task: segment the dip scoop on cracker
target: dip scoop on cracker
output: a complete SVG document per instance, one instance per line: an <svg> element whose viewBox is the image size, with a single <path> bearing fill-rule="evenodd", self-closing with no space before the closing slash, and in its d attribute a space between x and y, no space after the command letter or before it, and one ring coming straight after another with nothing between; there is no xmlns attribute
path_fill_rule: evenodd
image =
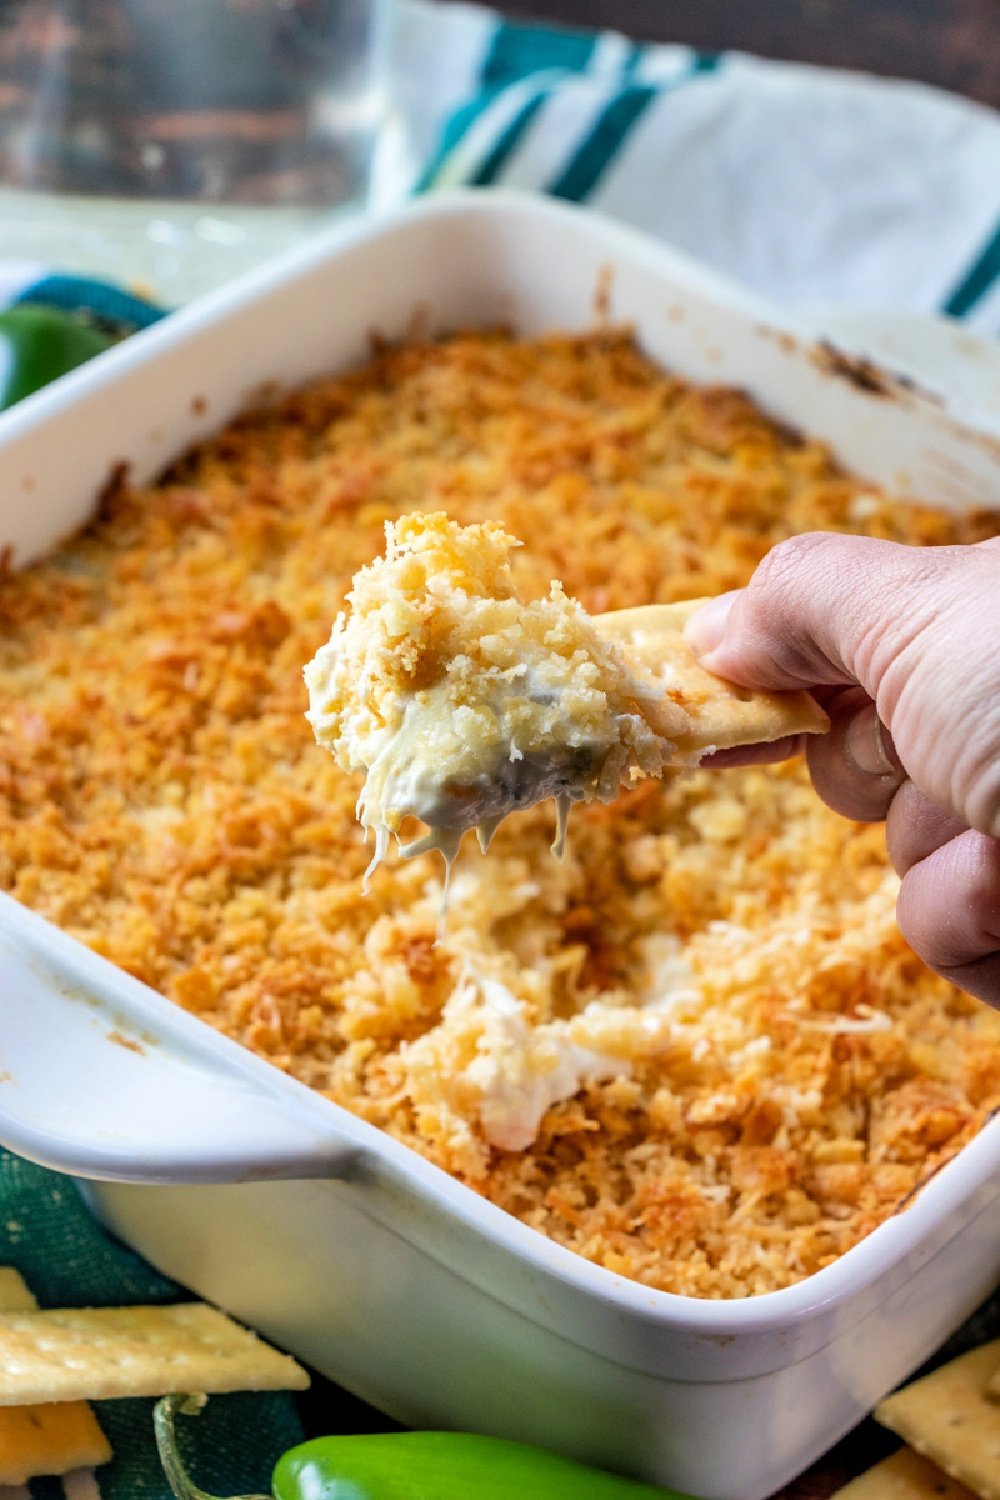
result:
<svg viewBox="0 0 1000 1500"><path fill-rule="evenodd" d="M510 556L520 543L492 522L464 527L437 513L405 516L386 526L386 554L360 571L329 639L305 669L310 721L317 739L345 770L366 774L358 805L359 821L376 836L369 876L410 816L426 824L427 834L400 845L406 857L438 848L450 866L465 832L474 827L485 850L498 824L512 812L554 797L558 815L555 849L562 849L569 807L579 801L612 801L634 781L680 766L693 767L712 750L827 730L828 718L807 693L761 694L725 682L699 666L683 639L683 624L703 600L591 616L554 581L544 597L528 600L518 596Z"/></svg>

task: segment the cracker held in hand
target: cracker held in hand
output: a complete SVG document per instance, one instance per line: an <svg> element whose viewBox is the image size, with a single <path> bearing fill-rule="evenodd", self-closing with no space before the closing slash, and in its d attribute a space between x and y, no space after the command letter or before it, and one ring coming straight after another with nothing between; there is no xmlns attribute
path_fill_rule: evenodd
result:
<svg viewBox="0 0 1000 1500"><path fill-rule="evenodd" d="M109 1461L112 1455L110 1446L89 1406L83 1401L72 1401L0 1408L0 1485L22 1485L33 1477L63 1475L77 1469L92 1468ZM31 1313L37 1309L37 1303L23 1279L14 1268L0 1268L0 1313Z"/></svg>
<svg viewBox="0 0 1000 1500"><path fill-rule="evenodd" d="M787 737L825 732L829 727L828 717L808 692L769 693L737 686L705 670L695 658L683 635L685 623L709 600L702 598L677 603L618 611L595 617L594 622L603 638L621 643L630 668L649 688L649 698L643 700L644 712L655 728L659 720L680 752L705 752L743 745L768 743Z"/></svg>
<svg viewBox="0 0 1000 1500"><path fill-rule="evenodd" d="M274 1349L212 1307L197 1304L58 1310L0 1315L0 1407L32 1403L161 1395L183 1389L210 1393L280 1389L305 1389L310 1377L296 1361Z"/></svg>
<svg viewBox="0 0 1000 1500"><path fill-rule="evenodd" d="M695 766L703 751L828 729L827 717L807 694L760 694L728 684L700 668L680 633L693 604L593 617L554 580L541 598L523 598L517 588L511 560L520 543L492 522L464 527L437 513L405 516L386 526L386 553L356 575L345 612L304 672L313 732L344 770L366 776L357 807L360 821L376 838L369 876L409 816L424 822L429 833L400 847L407 856L438 848L450 866L465 832L474 827L485 850L498 824L512 812L554 797L558 814L556 849L561 851L568 811L575 802L610 802L642 776L660 776L673 765Z"/></svg>
<svg viewBox="0 0 1000 1500"><path fill-rule="evenodd" d="M903 1447L837 1491L831 1500L975 1500L973 1493L964 1485L943 1472L926 1458L907 1447Z"/></svg>
<svg viewBox="0 0 1000 1500"><path fill-rule="evenodd" d="M987 1387L1000 1362L1000 1339L969 1352L887 1397L875 1410L876 1420L903 1437L908 1444L985 1500L1000 1500L1000 1405L989 1399Z"/></svg>

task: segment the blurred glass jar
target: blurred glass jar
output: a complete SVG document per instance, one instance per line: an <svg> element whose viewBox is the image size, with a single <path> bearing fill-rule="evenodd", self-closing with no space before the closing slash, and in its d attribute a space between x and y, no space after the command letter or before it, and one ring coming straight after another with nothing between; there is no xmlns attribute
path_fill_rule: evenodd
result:
<svg viewBox="0 0 1000 1500"><path fill-rule="evenodd" d="M383 108L383 0L0 0L0 253L39 259L62 267L146 280L163 300L177 300L220 282L281 248L333 214L365 201L372 149Z"/></svg>

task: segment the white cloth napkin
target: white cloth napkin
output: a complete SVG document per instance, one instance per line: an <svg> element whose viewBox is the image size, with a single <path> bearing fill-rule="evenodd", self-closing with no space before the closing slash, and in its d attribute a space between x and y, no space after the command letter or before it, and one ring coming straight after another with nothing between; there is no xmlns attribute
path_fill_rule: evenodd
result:
<svg viewBox="0 0 1000 1500"><path fill-rule="evenodd" d="M516 186L583 201L682 248L776 303L796 308L817 304L883 311L950 314L990 333L1000 332L1000 114L927 86L727 54L705 57L682 47L634 45L621 35L558 31L510 22L484 8L422 0L396 0L391 43L391 113L376 157L375 202L395 202L412 190L464 184Z"/></svg>

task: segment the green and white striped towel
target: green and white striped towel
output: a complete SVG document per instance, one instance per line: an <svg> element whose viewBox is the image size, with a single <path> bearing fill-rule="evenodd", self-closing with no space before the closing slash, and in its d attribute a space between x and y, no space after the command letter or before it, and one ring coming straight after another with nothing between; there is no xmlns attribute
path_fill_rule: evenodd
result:
<svg viewBox="0 0 1000 1500"><path fill-rule="evenodd" d="M408 192L462 184L516 186L584 202L684 249L774 302L797 307L814 304L959 316L987 332L1000 332L1000 115L930 87L735 55L699 54L678 46L635 45L618 34L552 30L511 22L484 8L422 0L398 0L392 50L392 114L376 157L375 202L396 202Z"/></svg>

